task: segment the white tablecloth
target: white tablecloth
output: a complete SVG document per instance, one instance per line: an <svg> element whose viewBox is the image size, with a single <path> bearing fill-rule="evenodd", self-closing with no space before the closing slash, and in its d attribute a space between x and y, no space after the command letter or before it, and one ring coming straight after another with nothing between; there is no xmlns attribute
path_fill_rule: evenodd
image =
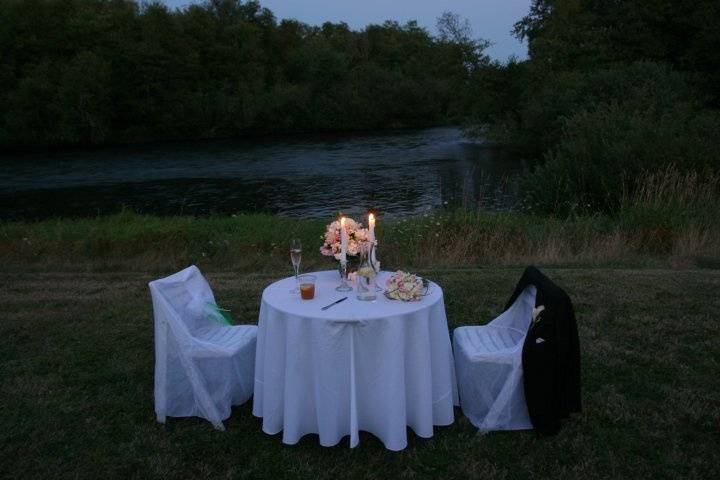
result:
<svg viewBox="0 0 720 480"><path fill-rule="evenodd" d="M336 292L340 274L336 271L319 272L314 301L304 301L288 292L294 285L294 278L286 278L270 285L263 292L257 341L253 414L263 418L263 431L271 435L283 431L283 443L295 444L306 434L317 433L322 446L333 446L349 434L351 447L358 445L360 429L375 434L389 450L401 450L407 446L406 426L410 426L419 437L432 437L434 425L450 425L454 420L453 406L458 404L454 365L441 288L433 282L429 294L419 302L390 301L379 292L375 302L357 301L356 292ZM321 307L345 296L350 298L324 312ZM381 272L378 283L382 286L389 273Z"/></svg>

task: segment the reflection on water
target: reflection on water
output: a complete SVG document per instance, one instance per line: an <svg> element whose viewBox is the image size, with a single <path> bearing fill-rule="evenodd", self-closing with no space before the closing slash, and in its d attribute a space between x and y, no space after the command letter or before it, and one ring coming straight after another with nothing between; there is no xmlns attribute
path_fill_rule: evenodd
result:
<svg viewBox="0 0 720 480"><path fill-rule="evenodd" d="M205 215L254 211L268 211L292 216L329 217L341 210L355 215L372 207L387 217L415 215L439 208L466 204L493 211L512 208L516 195L514 178L521 168L520 163L501 152L467 139L455 128L436 128L388 133L276 138L236 141L182 143L109 148L94 150L23 154L4 154L0 176L0 209L2 218L42 218L56 216L89 216L117 211L124 206L144 213Z"/></svg>

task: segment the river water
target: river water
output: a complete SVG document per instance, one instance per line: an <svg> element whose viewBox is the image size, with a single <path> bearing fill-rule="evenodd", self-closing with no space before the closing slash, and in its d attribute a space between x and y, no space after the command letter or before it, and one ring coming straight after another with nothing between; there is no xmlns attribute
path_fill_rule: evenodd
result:
<svg viewBox="0 0 720 480"><path fill-rule="evenodd" d="M34 219L54 217L85 217L116 212L125 207L139 212L163 215L205 215L263 211L289 216L330 217L339 211L355 214L374 209L387 218L419 215L438 209L466 206L491 211L512 210L517 197L516 178L523 168L521 162L501 151L464 137L460 129L446 127L379 133L277 137L235 141L183 142L50 152L18 153L0 153L0 219Z"/></svg>

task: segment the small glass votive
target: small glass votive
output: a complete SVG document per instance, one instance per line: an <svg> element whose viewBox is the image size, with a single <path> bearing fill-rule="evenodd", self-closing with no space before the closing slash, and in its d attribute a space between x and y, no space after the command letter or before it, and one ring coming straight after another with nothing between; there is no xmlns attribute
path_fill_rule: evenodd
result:
<svg viewBox="0 0 720 480"><path fill-rule="evenodd" d="M300 295L303 300L310 300L314 298L315 291L316 277L315 275L303 274L298 277L298 281L300 289Z"/></svg>
<svg viewBox="0 0 720 480"><path fill-rule="evenodd" d="M356 276L357 294L357 299L364 301L372 301L376 300L375 275L372 269L366 267L365 271L359 270Z"/></svg>
<svg viewBox="0 0 720 480"><path fill-rule="evenodd" d="M351 291L354 289L347 283L349 274L348 273L348 269L347 262L340 261L338 265L340 276L341 278L341 282L339 286L335 288L336 291L345 292Z"/></svg>

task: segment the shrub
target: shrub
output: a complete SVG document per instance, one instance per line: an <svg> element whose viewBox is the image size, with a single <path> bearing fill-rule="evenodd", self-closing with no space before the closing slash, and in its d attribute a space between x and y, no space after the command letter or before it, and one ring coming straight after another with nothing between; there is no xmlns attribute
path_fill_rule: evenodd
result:
<svg viewBox="0 0 720 480"><path fill-rule="evenodd" d="M720 119L716 113L697 111L689 104L679 103L669 106L653 104L644 107L633 103L634 98L628 102L614 101L603 104L591 111L582 111L565 119L559 144L545 156L545 163L526 176L522 182L526 205L535 211L551 212L560 215L616 211L620 206L624 190L629 189L631 194L636 185L633 181L643 172L651 172L666 168L672 164L681 172L717 168L720 157Z"/></svg>
<svg viewBox="0 0 720 480"><path fill-rule="evenodd" d="M518 110L493 129L501 141L526 152L530 157L541 158L544 153L557 146L561 139L569 118L581 112L593 112L612 102L621 102L624 108L631 110L645 109L652 106L658 109L667 109L679 103L691 103L693 97L687 76L672 70L666 65L650 62L637 62L630 64L619 64L591 71L575 71L538 75L533 79L531 74L526 77L523 97Z"/></svg>

